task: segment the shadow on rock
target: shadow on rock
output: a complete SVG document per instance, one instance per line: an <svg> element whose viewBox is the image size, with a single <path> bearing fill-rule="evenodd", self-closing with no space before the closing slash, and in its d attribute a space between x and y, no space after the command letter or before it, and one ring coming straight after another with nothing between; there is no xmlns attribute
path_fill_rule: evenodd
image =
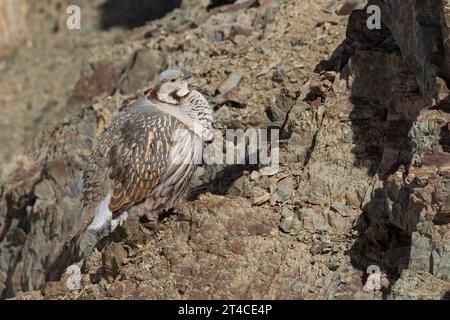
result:
<svg viewBox="0 0 450 320"><path fill-rule="evenodd" d="M392 286L400 276L402 270L408 267L411 248L411 235L417 224L422 207L418 205L414 206L410 203L410 196L415 186L414 182L405 184L404 178L413 162L415 147L410 131L421 110L428 106L422 97L415 75L408 68L392 35L387 27L383 26L381 30L368 30L366 26L367 15L364 11L356 10L351 15L347 30L347 38L335 51L328 61L322 61L316 68L316 72L331 70L341 72L341 77L351 81L351 100L353 107L350 118L353 134L354 167L366 167L371 182L362 199L361 208L363 213L356 222L357 239L352 248L347 252L354 267L365 273L361 280L363 285L367 278L366 271L369 266L376 265L386 274L389 284L383 291L384 298L389 294Z"/></svg>
<svg viewBox="0 0 450 320"><path fill-rule="evenodd" d="M130 0L126 1L118 0L109 0L100 7L101 11L101 23L102 29L109 29L116 26L123 27L130 29L145 25L146 22L161 18L168 13L181 6L182 0L167 0L163 1L157 0Z"/></svg>
<svg viewBox="0 0 450 320"><path fill-rule="evenodd" d="M257 165L230 165L226 167L222 170L218 171L213 178L200 185L196 187L191 189L187 197L187 200L192 201L196 199L199 195L208 192L218 195L225 195L236 180L238 180L246 171L250 172L258 169Z"/></svg>

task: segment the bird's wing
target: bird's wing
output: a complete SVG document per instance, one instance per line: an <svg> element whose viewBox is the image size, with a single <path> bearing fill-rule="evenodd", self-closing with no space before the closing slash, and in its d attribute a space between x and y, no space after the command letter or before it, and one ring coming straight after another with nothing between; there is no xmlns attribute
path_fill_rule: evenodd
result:
<svg viewBox="0 0 450 320"><path fill-rule="evenodd" d="M110 210L114 213L122 208L127 204L141 202L150 195L154 188L160 184L167 169L172 143L172 133L176 126L181 124L172 117L158 113L133 113L120 120L111 128L115 133L116 137L111 143L108 155L109 178L111 183L112 193L111 199L109 205Z"/></svg>

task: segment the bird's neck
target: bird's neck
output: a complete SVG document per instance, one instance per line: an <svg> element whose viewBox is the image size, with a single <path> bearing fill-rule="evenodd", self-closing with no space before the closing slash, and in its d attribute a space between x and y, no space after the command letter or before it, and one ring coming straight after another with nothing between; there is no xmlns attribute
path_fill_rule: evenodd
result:
<svg viewBox="0 0 450 320"><path fill-rule="evenodd" d="M151 103L157 110L161 112L169 115L175 118L187 126L191 132L196 133L200 132L203 128L202 123L197 119L184 110L183 109L183 103L178 101L178 104L169 103L158 99L158 96L150 92L149 99Z"/></svg>

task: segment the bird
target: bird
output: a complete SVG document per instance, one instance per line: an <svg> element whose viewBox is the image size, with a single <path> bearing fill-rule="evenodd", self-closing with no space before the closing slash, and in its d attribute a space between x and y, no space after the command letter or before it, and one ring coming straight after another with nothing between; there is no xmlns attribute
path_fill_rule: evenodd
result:
<svg viewBox="0 0 450 320"><path fill-rule="evenodd" d="M145 214L152 221L164 211L177 206L187 192L193 172L201 162L204 143L210 142L214 139L213 118L213 110L206 99L200 92L190 89L188 80L192 75L185 71L169 69L160 74L155 85L133 103L114 116L110 125L100 135L89 157L82 177L81 210L80 219L65 245L59 259L55 262L52 274L58 274L73 261L79 261L86 256L98 240L112 232L129 218L128 212L131 207L144 202ZM83 245L81 240L84 233L95 234L89 240L89 246ZM84 248L73 249L75 245Z"/></svg>
<svg viewBox="0 0 450 320"><path fill-rule="evenodd" d="M161 212L176 206L182 199L189 186L190 180L196 167L202 160L203 143L213 140L213 110L200 92L189 88L188 80L192 75L184 71L168 69L160 74L156 85L141 98L114 118L111 124L100 136L92 152L83 175L83 189L81 194L82 210L82 220L87 218L90 222L88 229L98 233L106 229L111 232L128 218L128 210L131 206L145 201L145 215L151 219L158 216Z"/></svg>

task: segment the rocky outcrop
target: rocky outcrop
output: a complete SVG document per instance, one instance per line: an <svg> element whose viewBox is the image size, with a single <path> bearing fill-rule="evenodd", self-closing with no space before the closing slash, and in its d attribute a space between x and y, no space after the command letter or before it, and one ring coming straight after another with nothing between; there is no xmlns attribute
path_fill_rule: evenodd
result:
<svg viewBox="0 0 450 320"><path fill-rule="evenodd" d="M28 29L26 21L27 17L26 13L28 4L24 1L19 1L9 0L7 1L3 1L0 5L0 30L2 30L0 34L0 57L4 56L8 53L24 39Z"/></svg>
<svg viewBox="0 0 450 320"><path fill-rule="evenodd" d="M449 2L441 0L433 0L423 1L409 0L400 2L393 0L375 0L369 2L370 5L374 4L381 7L383 23L390 29L398 45L407 64L416 75L421 89L424 96L431 103L432 99L436 98L439 90L437 84L437 76L442 77L445 81L449 82L448 50L445 45L448 34L444 7Z"/></svg>

